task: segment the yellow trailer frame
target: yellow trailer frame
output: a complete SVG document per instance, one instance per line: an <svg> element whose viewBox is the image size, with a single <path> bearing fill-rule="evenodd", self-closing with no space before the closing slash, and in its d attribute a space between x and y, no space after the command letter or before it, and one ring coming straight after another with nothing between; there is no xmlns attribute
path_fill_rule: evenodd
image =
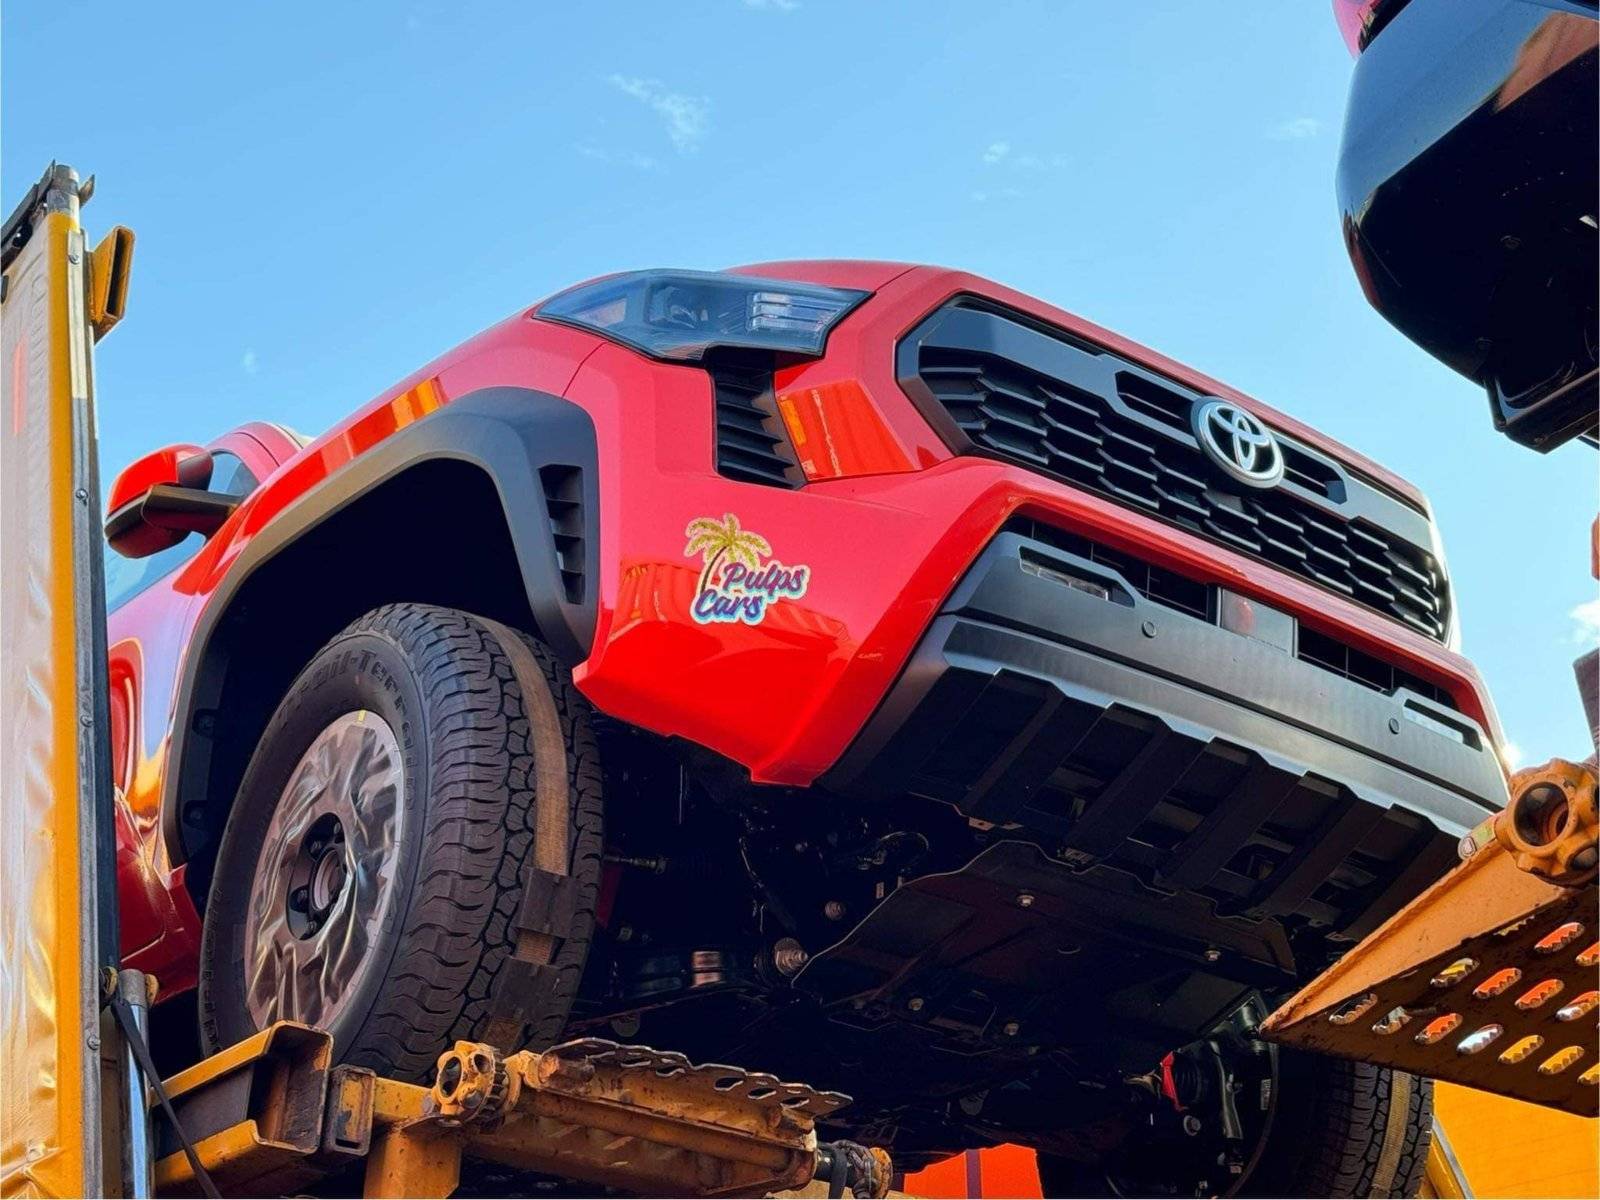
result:
<svg viewBox="0 0 1600 1200"><path fill-rule="evenodd" d="M102 1160L102 1119L100 971L116 947L110 811L105 652L92 360L93 343L121 318L133 235L118 228L91 255L78 216L93 187L67 167L53 164L4 226L0 249L0 527L7 569L0 573L0 711L6 715L0 742L0 1021L5 1069L0 1090L0 1196L101 1195L116 1165Z"/></svg>
<svg viewBox="0 0 1600 1200"><path fill-rule="evenodd" d="M461 1042L441 1056L432 1088L385 1078L358 1067L333 1065L332 1037L309 1027L283 1021L169 1079L165 1086L195 1157L175 1145L179 1129L157 1119L156 1194L177 1197L203 1194L196 1161L224 1195L288 1195L329 1177L373 1197L440 1197L458 1188L464 1161L504 1174L552 1176L646 1195L759 1196L823 1179L858 1196L884 1196L892 1174L888 1155L849 1143L819 1144L814 1124L848 1102L846 1097L730 1066L690 1064L682 1055L590 1038L507 1056L485 1043Z"/></svg>

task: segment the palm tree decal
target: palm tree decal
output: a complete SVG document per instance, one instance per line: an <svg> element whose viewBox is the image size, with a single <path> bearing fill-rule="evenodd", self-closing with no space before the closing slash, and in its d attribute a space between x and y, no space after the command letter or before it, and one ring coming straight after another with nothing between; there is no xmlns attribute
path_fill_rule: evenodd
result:
<svg viewBox="0 0 1600 1200"><path fill-rule="evenodd" d="M698 552L704 557L704 564L696 591L702 592L716 579L716 570L725 559L744 566L753 572L760 570L762 558L771 556L772 550L766 539L755 533L741 528L735 515L727 512L721 521L711 518L697 518L689 523L685 532L688 539L684 554L691 557Z"/></svg>

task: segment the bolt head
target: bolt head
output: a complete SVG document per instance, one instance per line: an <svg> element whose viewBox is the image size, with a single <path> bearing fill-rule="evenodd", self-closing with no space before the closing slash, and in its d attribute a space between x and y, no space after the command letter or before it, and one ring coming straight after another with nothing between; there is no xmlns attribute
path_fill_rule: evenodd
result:
<svg viewBox="0 0 1600 1200"><path fill-rule="evenodd" d="M1156 637L1157 629L1155 622L1151 620L1144 620L1141 625L1141 631L1144 636L1151 638Z"/></svg>
<svg viewBox="0 0 1600 1200"><path fill-rule="evenodd" d="M1007 1021L1002 1028L1003 1034L1007 1037L1015 1037L1020 1031L1020 1024L1016 1021Z"/></svg>
<svg viewBox="0 0 1600 1200"><path fill-rule="evenodd" d="M1017 895L1016 902L1019 907L1026 909L1033 907L1036 899L1032 893L1022 892Z"/></svg>
<svg viewBox="0 0 1600 1200"><path fill-rule="evenodd" d="M925 1006L925 1000L921 997L912 997L907 1004L909 1011L914 1012L920 1012Z"/></svg>
<svg viewBox="0 0 1600 1200"><path fill-rule="evenodd" d="M1218 962L1222 956L1221 951L1215 948L1207 948L1204 952L1204 958L1206 962L1213 963Z"/></svg>

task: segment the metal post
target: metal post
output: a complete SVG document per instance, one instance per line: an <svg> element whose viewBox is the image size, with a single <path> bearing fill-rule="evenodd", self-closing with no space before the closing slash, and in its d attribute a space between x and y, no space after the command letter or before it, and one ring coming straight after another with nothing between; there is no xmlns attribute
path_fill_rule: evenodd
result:
<svg viewBox="0 0 1600 1200"><path fill-rule="evenodd" d="M153 1150L147 1088L138 1060L131 1045L123 1038L122 1050L124 1127L123 1162L124 1195L129 1200L150 1200L154 1193L153 1170ZM124 969L117 974L118 995L127 1005L139 1037L148 1043L147 1034L151 982L142 971Z"/></svg>

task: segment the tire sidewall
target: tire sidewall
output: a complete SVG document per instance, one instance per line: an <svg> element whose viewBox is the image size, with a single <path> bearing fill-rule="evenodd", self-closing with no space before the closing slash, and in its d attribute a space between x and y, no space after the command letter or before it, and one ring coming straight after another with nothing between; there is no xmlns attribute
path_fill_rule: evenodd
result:
<svg viewBox="0 0 1600 1200"><path fill-rule="evenodd" d="M285 788L304 753L322 730L345 714L366 708L390 724L400 747L403 780L401 845L392 886L398 889L355 986L327 1028L333 1037L336 1060L356 1043L390 973L414 893L431 782L427 709L412 667L399 645L369 630L344 633L325 646L298 677L263 734L245 772L218 852L203 926L199 1002L201 1033L211 1053L257 1033L249 1017L245 997L245 918L267 828Z"/></svg>

